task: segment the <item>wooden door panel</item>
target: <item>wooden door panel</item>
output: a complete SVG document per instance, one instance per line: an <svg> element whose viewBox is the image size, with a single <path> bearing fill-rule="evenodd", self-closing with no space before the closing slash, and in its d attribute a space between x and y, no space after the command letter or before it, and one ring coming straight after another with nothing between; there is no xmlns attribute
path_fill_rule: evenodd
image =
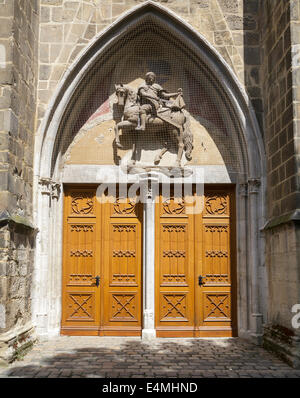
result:
<svg viewBox="0 0 300 398"><path fill-rule="evenodd" d="M203 228L203 243L204 247L203 260L203 275L205 279L205 284L219 285L220 284L226 285L230 284L230 228L229 224L221 224L217 222L213 224L204 223Z"/></svg>
<svg viewBox="0 0 300 398"><path fill-rule="evenodd" d="M189 316L188 312L189 302L188 292L172 291L174 292L164 292L160 294L160 322L182 322L186 323L189 322Z"/></svg>
<svg viewBox="0 0 300 398"><path fill-rule="evenodd" d="M189 264L188 251L188 229L189 227L187 223L182 223L178 224L177 222L169 223L171 222L166 223L162 222L160 226L160 238L162 249L162 253L160 253L163 262L160 271L160 286L187 286L188 284L189 269L188 268Z"/></svg>
<svg viewBox="0 0 300 398"><path fill-rule="evenodd" d="M141 307L142 251L142 209L140 203L135 203L133 199L128 198L122 201L117 196L112 203L108 203L103 205L104 216L105 222L103 227L105 232L104 237L104 283L103 288L104 298L103 325L101 329L103 335L141 335Z"/></svg>
<svg viewBox="0 0 300 398"><path fill-rule="evenodd" d="M139 278L140 262L136 260L141 258L140 247L141 241L139 225L135 223L116 223L112 222L110 226L110 246L111 260L109 268L109 276L110 286L138 286Z"/></svg>
<svg viewBox="0 0 300 398"><path fill-rule="evenodd" d="M124 204L117 198L111 203L98 201L96 197L96 187L66 187L65 191L64 218L63 271L63 300L61 333L69 335L141 335L141 309L142 247L142 210L128 199ZM100 286L95 286L96 276L100 276Z"/></svg>
<svg viewBox="0 0 300 398"><path fill-rule="evenodd" d="M224 291L224 289L218 291L215 289L207 289L203 294L203 302L204 326L207 322L207 326L209 326L208 322L210 322L210 326L219 326L219 322L231 322L231 310L230 295L230 291Z"/></svg>
<svg viewBox="0 0 300 398"><path fill-rule="evenodd" d="M230 198L229 193L224 190L215 190L211 191L205 191L204 206L203 217L210 218L229 218L230 214Z"/></svg>
<svg viewBox="0 0 300 398"><path fill-rule="evenodd" d="M66 322L71 321L84 321L95 322L96 315L95 312L95 295L94 291L73 291L67 292L66 303Z"/></svg>
<svg viewBox="0 0 300 398"><path fill-rule="evenodd" d="M124 322L133 322L139 325L140 317L140 305L139 307L140 296L138 291L123 292L125 291L109 291L109 298L110 299L109 306L109 322L121 322L124 327Z"/></svg>
<svg viewBox="0 0 300 398"><path fill-rule="evenodd" d="M233 193L230 189L224 190L215 188L212 190L206 188L204 198L204 208L202 216L202 226L200 235L202 240L201 265L198 269L199 274L203 277L204 285L196 287L196 300L199 300L200 305L198 308L199 314L198 318L199 322L196 326L196 335L201 336L233 336L232 322L231 271L233 267L234 258L231 254L231 226L233 221L232 216L233 211L232 207Z"/></svg>
<svg viewBox="0 0 300 398"><path fill-rule="evenodd" d="M95 236L96 224L91 222L84 222L82 221L78 223L72 221L67 224L69 243L67 242L69 258L69 270L67 284L69 286L91 286L93 283L92 277L95 276L95 263L96 243Z"/></svg>
<svg viewBox="0 0 300 398"><path fill-rule="evenodd" d="M194 287L193 270L194 256L192 248L193 246L193 223L186 211L186 202L180 198L176 198L172 196L165 198L161 196L158 204L156 207L156 267L158 271L156 274L156 312L157 336L177 336L179 328L185 336L189 336L194 323L194 313L193 309L194 297Z"/></svg>
<svg viewBox="0 0 300 398"><path fill-rule="evenodd" d="M95 193L93 188L74 188L65 190L64 222L63 263L63 290L62 323L61 330L62 334L98 334L100 315L100 294L99 290L95 285L95 277L99 271L97 268L97 259L99 256L99 251L98 244L100 231L96 221L97 217L97 211L95 199Z"/></svg>
<svg viewBox="0 0 300 398"><path fill-rule="evenodd" d="M233 191L229 189L215 188L205 189L203 213L194 214L186 209L189 201L181 198L160 198L156 208L156 325L158 337L181 337L194 336L198 337L233 336L232 273L234 266L234 257L231 253L232 239L231 227L234 221L231 217L233 213ZM200 275L205 283L199 286L198 280Z"/></svg>

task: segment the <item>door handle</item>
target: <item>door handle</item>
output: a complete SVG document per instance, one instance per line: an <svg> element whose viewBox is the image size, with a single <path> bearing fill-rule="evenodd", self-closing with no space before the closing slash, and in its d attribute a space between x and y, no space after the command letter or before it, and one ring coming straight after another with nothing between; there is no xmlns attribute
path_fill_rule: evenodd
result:
<svg viewBox="0 0 300 398"><path fill-rule="evenodd" d="M95 281L96 287L99 287L100 283L100 276L96 276L96 277L91 278L96 280Z"/></svg>
<svg viewBox="0 0 300 398"><path fill-rule="evenodd" d="M205 285L204 284L204 278L201 274L199 277L198 275L198 282L199 286Z"/></svg>

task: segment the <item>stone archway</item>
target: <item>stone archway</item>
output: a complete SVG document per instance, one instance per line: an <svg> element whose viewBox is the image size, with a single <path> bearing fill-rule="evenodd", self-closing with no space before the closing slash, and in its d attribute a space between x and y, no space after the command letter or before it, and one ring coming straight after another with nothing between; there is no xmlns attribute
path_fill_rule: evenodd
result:
<svg viewBox="0 0 300 398"><path fill-rule="evenodd" d="M246 94L228 65L207 41L189 26L163 7L149 2L137 7L122 18L118 19L109 29L100 34L72 65L57 88L48 110L40 127L35 148L35 178L34 185L35 199L34 204L35 222L39 229L37 240L35 263L35 286L33 298L33 315L38 334L43 335L59 334L61 312L61 269L62 247L62 184L66 182L92 182L99 169L96 165L79 174L63 170L65 149L62 143L64 137L67 146L72 142L73 135L65 136L66 131L72 131L73 112L82 108L82 101L77 101L79 90L89 89L88 80L97 69L106 67L123 40L131 40L141 37L145 23L153 23L157 31L168 32L170 39L174 37L174 51L183 54L189 54L194 68L201 67L219 94L219 100L226 105L225 109L234 116L231 121L235 126L236 155L239 160L239 171L227 175L228 181L237 185L237 227L238 307L238 335L259 337L262 333L262 304L260 300L261 291L264 287L263 276L259 274L259 267L263 262L263 242L259 235L259 231L264 219L265 162L263 145L256 119ZM207 182L224 182L222 174Z"/></svg>

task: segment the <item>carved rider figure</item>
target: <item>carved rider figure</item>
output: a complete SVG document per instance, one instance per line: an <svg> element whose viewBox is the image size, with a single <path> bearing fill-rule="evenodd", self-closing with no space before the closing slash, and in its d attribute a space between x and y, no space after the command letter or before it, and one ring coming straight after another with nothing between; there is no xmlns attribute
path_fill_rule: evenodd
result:
<svg viewBox="0 0 300 398"><path fill-rule="evenodd" d="M145 130L147 115L151 115L154 117L161 117L158 113L159 109L164 107L165 105L168 109L174 107L174 105L169 106L168 101L171 97L177 97L182 95L182 89L178 89L177 93L167 93L160 85L156 83L156 75L152 72L148 72L145 77L145 83L140 86L138 90L138 100L140 105L139 110L140 122L136 128L136 130ZM182 99L182 106L175 106L180 109L185 105Z"/></svg>

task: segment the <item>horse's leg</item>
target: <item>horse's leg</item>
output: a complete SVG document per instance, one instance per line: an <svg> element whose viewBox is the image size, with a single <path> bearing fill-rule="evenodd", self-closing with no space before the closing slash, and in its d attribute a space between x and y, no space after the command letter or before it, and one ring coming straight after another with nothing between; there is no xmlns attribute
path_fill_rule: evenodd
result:
<svg viewBox="0 0 300 398"><path fill-rule="evenodd" d="M162 141L164 146L163 147L159 154L156 155L154 160L154 164L159 164L164 154L169 150L167 141ZM155 118L153 124L159 125L163 125L164 123L161 119L157 118ZM162 131L163 137L165 137L168 131L168 127L166 126L165 125Z"/></svg>
<svg viewBox="0 0 300 398"><path fill-rule="evenodd" d="M154 163L157 164L159 163L162 158L162 157L168 150L167 146L166 148L165 146L158 155L157 154L154 160Z"/></svg>
<svg viewBox="0 0 300 398"><path fill-rule="evenodd" d="M114 129L115 131L115 142L117 147L119 148L123 148L123 147L120 142L119 137L119 130L124 127L131 127L134 125L131 122L127 121L122 121L117 124L116 124Z"/></svg>
<svg viewBox="0 0 300 398"><path fill-rule="evenodd" d="M132 153L132 164L135 165L136 161L136 142L133 142Z"/></svg>
<svg viewBox="0 0 300 398"><path fill-rule="evenodd" d="M181 161L184 147L183 138L183 131L181 127L179 130L179 133L178 130L172 131L175 133L175 131L176 131L177 135L178 145L178 150L176 162L176 166L180 167L181 165Z"/></svg>
<svg viewBox="0 0 300 398"><path fill-rule="evenodd" d="M116 145L118 148L122 148L122 145L120 144L119 137L119 127L120 129L119 125L123 122L119 122L121 123L116 124L114 128L115 132L115 141Z"/></svg>

